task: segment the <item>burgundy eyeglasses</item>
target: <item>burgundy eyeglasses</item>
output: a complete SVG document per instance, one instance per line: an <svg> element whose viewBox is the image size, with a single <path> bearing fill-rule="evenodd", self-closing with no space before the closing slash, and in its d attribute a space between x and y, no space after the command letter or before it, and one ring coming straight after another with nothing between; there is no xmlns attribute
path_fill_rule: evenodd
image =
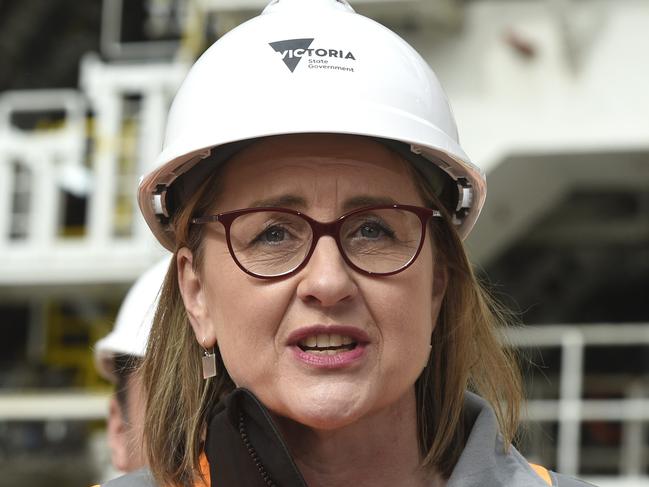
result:
<svg viewBox="0 0 649 487"><path fill-rule="evenodd" d="M303 213L291 209L271 207L249 208L193 218L192 224L221 223L225 230L226 241L231 255L237 265L249 275L262 279L285 277L298 272L306 266L320 238L326 236L333 237L345 262L353 269L362 274L373 276L388 276L401 272L410 266L418 256L425 240L426 226L431 217L442 218L438 210L415 206L394 204L373 206L353 210L330 222L320 222Z"/></svg>

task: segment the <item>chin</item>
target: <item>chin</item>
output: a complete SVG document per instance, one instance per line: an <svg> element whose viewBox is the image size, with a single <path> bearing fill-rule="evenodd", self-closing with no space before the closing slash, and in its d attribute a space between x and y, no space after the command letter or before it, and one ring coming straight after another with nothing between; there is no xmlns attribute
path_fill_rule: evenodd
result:
<svg viewBox="0 0 649 487"><path fill-rule="evenodd" d="M325 387L321 386L294 391L284 396L288 398L287 403L274 412L287 419L313 429L324 430L333 430L345 427L357 421L369 412L371 408L369 406L372 401L358 388L342 387Z"/></svg>
<svg viewBox="0 0 649 487"><path fill-rule="evenodd" d="M314 430L329 431L338 430L356 422L362 415L351 412L345 412L328 410L320 411L309 410L307 411L291 411L291 415L288 419Z"/></svg>

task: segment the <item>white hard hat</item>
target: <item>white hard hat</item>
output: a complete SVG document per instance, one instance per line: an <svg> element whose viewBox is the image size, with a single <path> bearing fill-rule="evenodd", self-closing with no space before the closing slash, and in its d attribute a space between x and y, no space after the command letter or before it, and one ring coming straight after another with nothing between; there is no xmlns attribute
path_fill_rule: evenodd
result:
<svg viewBox="0 0 649 487"><path fill-rule="evenodd" d="M442 178L453 186L450 212L462 238L466 237L479 215L486 193L484 173L471 162L460 146L455 122L447 99L434 73L417 52L401 38L379 23L358 14L344 0L273 0L260 15L230 31L209 48L192 67L174 99L169 115L164 145L153 170L141 178L138 199L144 218L159 241L169 250L175 250L175 238L168 221L185 195L192 191L186 187L192 179L203 180L206 173L237 150L235 143L272 135L307 133L357 134L394 142L402 147L424 178L436 179Z"/></svg>
<svg viewBox="0 0 649 487"><path fill-rule="evenodd" d="M157 305L159 293L170 263L170 257L165 257L142 275L129 290L119 310L113 330L106 336L96 343L94 352L96 368L100 374L108 380L115 381L114 364L114 356L119 355L127 355L137 357L144 357L147 342Z"/></svg>

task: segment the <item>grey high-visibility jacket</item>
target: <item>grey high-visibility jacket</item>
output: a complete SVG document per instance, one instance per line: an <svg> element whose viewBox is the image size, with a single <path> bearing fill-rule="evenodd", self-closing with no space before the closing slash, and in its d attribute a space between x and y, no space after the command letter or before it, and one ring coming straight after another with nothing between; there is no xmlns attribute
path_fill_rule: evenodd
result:
<svg viewBox="0 0 649 487"><path fill-rule="evenodd" d="M473 423L466 445L451 475L446 483L446 487L546 487L550 485L558 487L585 487L593 485L577 479L548 471L546 479L541 477L514 447L510 447L507 452L504 451L502 439L499 433L497 420L494 412L485 400L467 391L465 398L465 406L464 413L467 417L469 424ZM126 475L106 483L103 487L157 487L149 472L144 469ZM236 480L218 483L212 474L213 487L240 487L240 485L254 485L246 481L239 484ZM301 478L289 485L306 485ZM275 477L275 486L287 487ZM270 485L260 478L260 485Z"/></svg>
<svg viewBox="0 0 649 487"><path fill-rule="evenodd" d="M505 453L496 417L494 411L485 400L474 394L467 392L465 396L465 412L473 423L466 445L445 487L548 487L548 483L534 470L523 456L512 446ZM548 471L553 486L562 487L585 487L593 484L567 476Z"/></svg>

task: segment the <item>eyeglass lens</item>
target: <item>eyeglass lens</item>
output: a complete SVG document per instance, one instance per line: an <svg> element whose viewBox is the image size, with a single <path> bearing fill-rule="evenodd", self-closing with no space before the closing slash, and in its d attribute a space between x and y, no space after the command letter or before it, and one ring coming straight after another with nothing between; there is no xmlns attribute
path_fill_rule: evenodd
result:
<svg viewBox="0 0 649 487"><path fill-rule="evenodd" d="M313 240L313 231L308 221L296 214L270 211L260 211L241 215L234 220L230 228L230 237L232 249L237 260L245 269L254 274L268 277L281 275L290 272L301 264L310 251ZM395 271L407 265L415 255L419 246L422 232L422 226L420 218L412 212L394 208L373 209L348 216L339 228L339 239L347 259L364 271L375 273L387 273Z"/></svg>

